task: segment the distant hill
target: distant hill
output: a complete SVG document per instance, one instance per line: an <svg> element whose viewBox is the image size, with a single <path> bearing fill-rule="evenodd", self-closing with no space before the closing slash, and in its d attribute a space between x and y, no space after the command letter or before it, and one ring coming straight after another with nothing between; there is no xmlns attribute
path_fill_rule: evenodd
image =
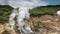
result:
<svg viewBox="0 0 60 34"><path fill-rule="evenodd" d="M57 10L60 10L60 5L47 5L49 6L45 6L37 7L31 10L31 15L41 15L48 14L52 15L56 13Z"/></svg>

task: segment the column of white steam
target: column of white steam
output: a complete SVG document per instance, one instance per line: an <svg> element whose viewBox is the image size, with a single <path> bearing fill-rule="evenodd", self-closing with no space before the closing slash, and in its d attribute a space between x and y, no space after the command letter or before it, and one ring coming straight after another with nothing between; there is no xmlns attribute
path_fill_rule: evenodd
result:
<svg viewBox="0 0 60 34"><path fill-rule="evenodd" d="M29 13L29 9L24 7L20 7L19 9L19 13L17 18L18 26L19 27L18 30L20 30L21 33L21 29L25 34L27 33L32 33L33 32L29 26L25 27L25 30L23 27L25 23L24 20L26 18L30 19L29 18L30 14ZM28 31L29 31L30 32L28 32Z"/></svg>
<svg viewBox="0 0 60 34"><path fill-rule="evenodd" d="M25 11L26 13L25 9L20 7L19 10L19 12L17 18L18 25L18 29L21 33L22 34L21 30L22 31L24 31L24 33L27 33L24 29L23 27L25 23L24 21L25 15Z"/></svg>
<svg viewBox="0 0 60 34"><path fill-rule="evenodd" d="M9 17L9 24L12 29L14 28L15 23L14 18L15 18L17 14L17 10L15 9L13 9L13 10Z"/></svg>
<svg viewBox="0 0 60 34"><path fill-rule="evenodd" d="M58 12L57 10L57 15L59 15L60 17L60 9Z"/></svg>

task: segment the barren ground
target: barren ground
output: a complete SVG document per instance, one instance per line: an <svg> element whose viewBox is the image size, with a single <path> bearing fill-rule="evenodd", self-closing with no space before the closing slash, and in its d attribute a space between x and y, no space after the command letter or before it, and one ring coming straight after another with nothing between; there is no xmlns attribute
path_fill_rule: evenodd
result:
<svg viewBox="0 0 60 34"><path fill-rule="evenodd" d="M31 17L30 20L30 24L32 29L35 33L36 34L60 34L60 18L57 16L45 15L43 16L37 17L39 16L35 17ZM0 31L4 30L3 29L3 25L1 26L0 24L0 29L1 27ZM6 31L1 34L10 34L8 33L10 32Z"/></svg>

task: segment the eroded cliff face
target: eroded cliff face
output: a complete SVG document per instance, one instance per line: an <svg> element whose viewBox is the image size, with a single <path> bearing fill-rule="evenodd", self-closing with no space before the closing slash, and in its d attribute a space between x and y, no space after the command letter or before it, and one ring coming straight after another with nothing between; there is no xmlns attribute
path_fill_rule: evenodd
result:
<svg viewBox="0 0 60 34"><path fill-rule="evenodd" d="M58 16L44 15L39 17L37 16L37 17L32 17L29 19L30 21L29 24L34 32L35 32L35 34L59 34L60 33L60 18ZM10 29L8 29L9 27L5 27L9 25L5 25L9 23L5 23L5 24L0 24L0 34L2 32L2 34L4 33L3 31L6 31L9 32L8 34L11 32L6 30L10 30ZM15 31L18 29L15 29ZM17 32L15 32L17 34ZM12 33L14 34L13 32ZM5 32L7 34L7 33ZM13 30L14 31L14 30Z"/></svg>

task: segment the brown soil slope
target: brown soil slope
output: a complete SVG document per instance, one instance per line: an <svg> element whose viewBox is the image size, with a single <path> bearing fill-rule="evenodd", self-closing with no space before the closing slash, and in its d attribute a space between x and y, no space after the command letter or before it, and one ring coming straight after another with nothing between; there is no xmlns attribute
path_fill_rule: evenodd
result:
<svg viewBox="0 0 60 34"><path fill-rule="evenodd" d="M38 17L31 17L31 19L33 26L32 24L32 28L35 32L35 34L59 34L60 30L60 18L57 16L45 15L44 16Z"/></svg>
<svg viewBox="0 0 60 34"><path fill-rule="evenodd" d="M32 29L35 33L36 34L60 34L60 18L57 16L45 15L44 16L38 17L31 17L30 20L30 24ZM1 30L4 28L3 25L0 25L1 29L0 30ZM5 30L3 30L3 31L4 31Z"/></svg>

